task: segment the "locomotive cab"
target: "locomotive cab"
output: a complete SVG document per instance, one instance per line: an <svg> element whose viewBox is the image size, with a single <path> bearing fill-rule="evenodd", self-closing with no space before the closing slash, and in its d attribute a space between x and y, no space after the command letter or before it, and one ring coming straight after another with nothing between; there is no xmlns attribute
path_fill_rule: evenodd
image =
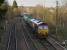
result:
<svg viewBox="0 0 67 50"><path fill-rule="evenodd" d="M47 37L48 35L48 25L45 23L41 23L43 24L38 25L38 31L39 35Z"/></svg>

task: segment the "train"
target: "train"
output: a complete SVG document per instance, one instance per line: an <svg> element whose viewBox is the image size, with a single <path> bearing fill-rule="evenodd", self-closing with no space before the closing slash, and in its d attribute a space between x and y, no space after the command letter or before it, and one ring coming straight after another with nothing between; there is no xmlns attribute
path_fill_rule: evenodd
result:
<svg viewBox="0 0 67 50"><path fill-rule="evenodd" d="M34 18L29 14L25 14L24 13L23 18L28 24L29 25L33 28L31 30L37 34L38 34L39 37L44 38L48 37L48 32L49 32L48 28L48 24L43 22L41 19Z"/></svg>

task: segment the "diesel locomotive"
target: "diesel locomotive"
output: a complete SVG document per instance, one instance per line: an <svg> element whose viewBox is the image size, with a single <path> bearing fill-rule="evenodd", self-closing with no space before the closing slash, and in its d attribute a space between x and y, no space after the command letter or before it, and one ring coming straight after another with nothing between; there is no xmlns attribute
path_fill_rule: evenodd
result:
<svg viewBox="0 0 67 50"><path fill-rule="evenodd" d="M33 18L27 14L24 14L23 19L32 27L32 31L35 32L37 32L35 33L42 37L48 37L48 32L49 32L48 28L48 24L46 23L45 23L39 19Z"/></svg>

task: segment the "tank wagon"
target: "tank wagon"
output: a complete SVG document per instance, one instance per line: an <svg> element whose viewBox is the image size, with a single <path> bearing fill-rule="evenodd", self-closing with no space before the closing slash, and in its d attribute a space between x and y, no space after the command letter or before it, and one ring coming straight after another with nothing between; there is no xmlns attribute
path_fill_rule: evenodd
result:
<svg viewBox="0 0 67 50"><path fill-rule="evenodd" d="M45 23L39 19L32 18L31 16L24 15L24 17L23 17L26 22L32 27L32 31L34 32L41 37L47 37L48 35L48 31L49 33L48 29L48 25L49 24Z"/></svg>

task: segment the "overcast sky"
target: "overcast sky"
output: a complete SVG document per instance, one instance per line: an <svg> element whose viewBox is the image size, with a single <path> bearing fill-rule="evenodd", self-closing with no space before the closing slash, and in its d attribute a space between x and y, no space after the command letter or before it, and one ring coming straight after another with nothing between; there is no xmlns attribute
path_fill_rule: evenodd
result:
<svg viewBox="0 0 67 50"><path fill-rule="evenodd" d="M16 0L19 7L20 6L34 6L38 4L49 7L55 7L56 5L56 0ZM8 1L11 6L14 0L8 0Z"/></svg>

